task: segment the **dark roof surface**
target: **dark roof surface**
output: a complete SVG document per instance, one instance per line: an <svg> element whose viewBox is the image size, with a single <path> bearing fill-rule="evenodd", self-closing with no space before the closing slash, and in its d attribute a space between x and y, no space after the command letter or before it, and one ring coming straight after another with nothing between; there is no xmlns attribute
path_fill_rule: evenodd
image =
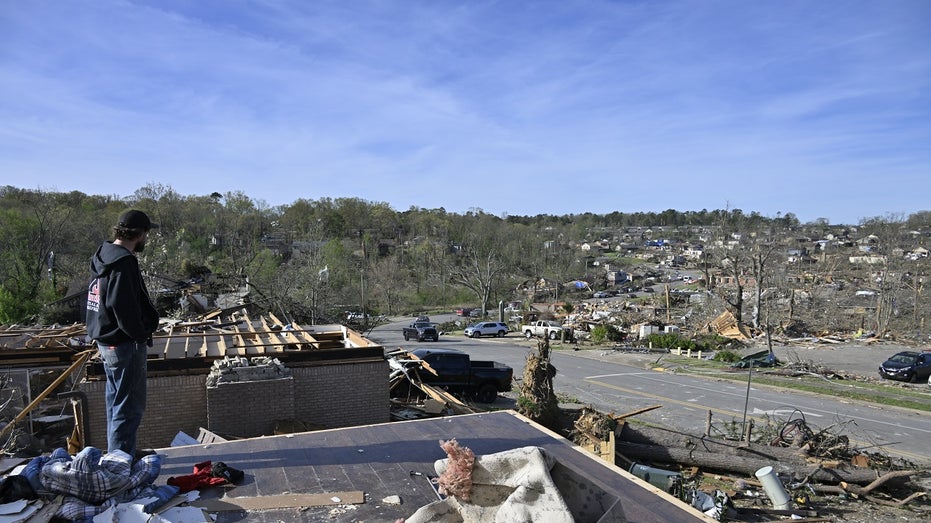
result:
<svg viewBox="0 0 931 523"><path fill-rule="evenodd" d="M527 446L539 446L555 457L559 463L619 500L628 519L637 523L711 521L684 504L616 467L608 465L568 441L512 411L445 417L160 449L164 457L158 484L164 484L169 477L191 474L193 465L205 461L221 462L245 472L245 479L233 488L212 487L201 491L201 498L265 496L363 491L366 502L356 505L217 512L217 523L240 521L299 522L322 521L392 521L410 516L419 508L438 499L425 477L411 475L411 471L433 475L435 461L447 457L438 442L454 438L479 456ZM387 496L400 496L401 504L395 505L382 502Z"/></svg>

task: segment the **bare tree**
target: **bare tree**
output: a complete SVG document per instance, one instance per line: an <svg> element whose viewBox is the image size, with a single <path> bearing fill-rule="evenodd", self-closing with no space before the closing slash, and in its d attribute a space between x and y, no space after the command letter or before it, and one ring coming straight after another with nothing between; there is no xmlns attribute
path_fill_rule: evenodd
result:
<svg viewBox="0 0 931 523"><path fill-rule="evenodd" d="M744 302L744 270L747 257L739 241L743 236L738 233L733 233L721 241L721 270L728 280L726 285L713 284L716 291L729 307L735 318L738 322L742 322L742 317Z"/></svg>
<svg viewBox="0 0 931 523"><path fill-rule="evenodd" d="M388 314L399 312L401 299L401 292L405 286L404 282L405 278L397 257L384 257L376 260L371 266L370 277L372 289L375 294L384 304L387 309Z"/></svg>
<svg viewBox="0 0 931 523"><path fill-rule="evenodd" d="M321 320L327 320L326 306L329 298L329 279L330 269L323 259L323 253L319 250L314 250L306 253L301 253L292 257L287 264L281 266L277 274L273 291L276 301L285 305L288 310L299 316L300 321L308 320L314 323Z"/></svg>
<svg viewBox="0 0 931 523"><path fill-rule="evenodd" d="M465 252L457 264L450 268L452 282L463 286L474 292L480 301L483 317L487 312L487 307L498 279L505 273L506 265L494 248L488 247L483 249L474 247L465 247Z"/></svg>
<svg viewBox="0 0 931 523"><path fill-rule="evenodd" d="M903 277L907 271L905 266L904 249L900 236L904 229L904 217L896 215L890 215L884 218L872 218L863 223L863 230L870 233L875 237L874 253L882 259L879 269L871 271L870 276L871 282L877 286L877 298L873 321L877 335L882 336L888 333L893 318L899 315L899 309L903 291Z"/></svg>
<svg viewBox="0 0 931 523"><path fill-rule="evenodd" d="M772 241L765 242L754 242L751 248L751 252L749 257L752 275L756 285L754 293L754 302L752 318L752 324L754 328L761 329L760 317L763 312L763 296L766 289L770 270L768 264L773 256L777 249L777 245Z"/></svg>

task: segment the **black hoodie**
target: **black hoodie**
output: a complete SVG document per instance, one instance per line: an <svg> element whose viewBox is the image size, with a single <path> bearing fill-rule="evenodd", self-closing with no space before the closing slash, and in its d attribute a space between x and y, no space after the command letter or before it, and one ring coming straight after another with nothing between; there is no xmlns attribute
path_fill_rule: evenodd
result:
<svg viewBox="0 0 931 523"><path fill-rule="evenodd" d="M90 266L92 277L88 290L86 324L88 337L105 344L114 345L130 341L146 342L157 328L159 319L158 313L152 304L142 277L136 257L125 247L109 242L104 242L91 259Z"/></svg>

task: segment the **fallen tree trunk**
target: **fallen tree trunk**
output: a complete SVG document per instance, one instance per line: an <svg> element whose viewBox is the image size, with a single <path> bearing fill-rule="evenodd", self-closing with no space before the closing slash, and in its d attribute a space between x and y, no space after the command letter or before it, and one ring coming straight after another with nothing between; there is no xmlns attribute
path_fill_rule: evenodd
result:
<svg viewBox="0 0 931 523"><path fill-rule="evenodd" d="M809 479L823 483L836 484L843 482L860 485L867 485L877 479L877 473L869 469L854 469L850 470L828 469L818 465L745 456L737 456L729 453L711 452L695 448L687 448L672 446L647 445L616 440L616 451L629 459L657 463L696 466L707 469L752 475L761 468L772 465L778 474L798 478L809 476Z"/></svg>
<svg viewBox="0 0 931 523"><path fill-rule="evenodd" d="M662 428L639 426L634 426L626 424L617 439L626 442L675 448L694 449L709 452L721 453L726 455L793 463L799 465L806 464L807 454L802 449L772 446L749 442L740 442L700 436Z"/></svg>
<svg viewBox="0 0 931 523"><path fill-rule="evenodd" d="M873 491L889 481L897 479L907 478L917 473L914 469L888 472L865 486L853 485L841 483L836 486L815 485L811 486L817 491L824 493L834 493L838 494L851 493L861 496L868 497ZM893 506L900 506L917 497L925 495L924 491L912 495L904 500L897 502L888 502L876 501Z"/></svg>

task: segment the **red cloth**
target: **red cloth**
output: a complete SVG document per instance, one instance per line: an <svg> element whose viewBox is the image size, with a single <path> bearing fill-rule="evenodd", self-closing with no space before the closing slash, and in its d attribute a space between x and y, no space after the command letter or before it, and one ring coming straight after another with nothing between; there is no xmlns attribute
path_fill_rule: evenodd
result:
<svg viewBox="0 0 931 523"><path fill-rule="evenodd" d="M216 477L211 475L212 469L212 463L210 460L194 465L192 474L183 476L171 477L167 480L167 484L179 487L181 493L188 492L202 487L225 484L228 481L222 477Z"/></svg>

